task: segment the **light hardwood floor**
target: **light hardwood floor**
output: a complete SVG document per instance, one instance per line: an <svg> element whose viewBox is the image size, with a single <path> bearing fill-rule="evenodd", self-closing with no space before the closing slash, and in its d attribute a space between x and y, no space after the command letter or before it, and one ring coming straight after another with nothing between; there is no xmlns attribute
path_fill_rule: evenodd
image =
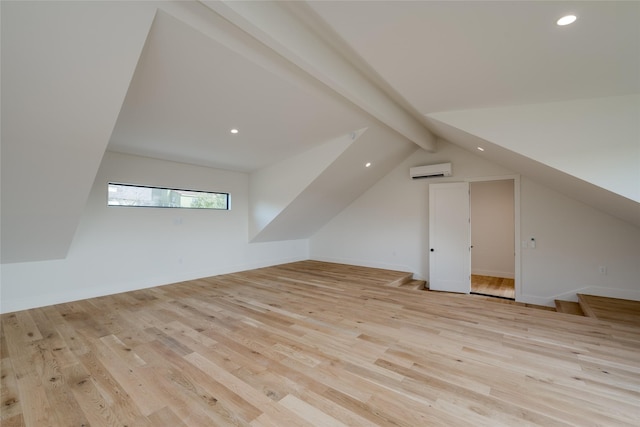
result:
<svg viewBox="0 0 640 427"><path fill-rule="evenodd" d="M570 425L637 426L640 419L640 330L632 326L456 295L383 286L397 279L400 273L307 261L2 315L1 355L2 367L2 426L279 426L481 426Z"/></svg>
<svg viewBox="0 0 640 427"><path fill-rule="evenodd" d="M515 299L515 284L514 279L496 277L479 275L471 275L471 292L479 294L493 296L504 298Z"/></svg>
<svg viewBox="0 0 640 427"><path fill-rule="evenodd" d="M640 302L627 300L603 297L590 295L578 294L580 305L583 310L583 314L589 316L597 318L601 320L613 321L630 325L640 328Z"/></svg>

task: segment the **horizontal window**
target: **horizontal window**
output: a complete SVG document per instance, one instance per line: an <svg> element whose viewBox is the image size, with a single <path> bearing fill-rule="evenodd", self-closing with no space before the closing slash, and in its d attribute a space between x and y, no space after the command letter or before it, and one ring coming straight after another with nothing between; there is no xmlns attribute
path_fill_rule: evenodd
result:
<svg viewBox="0 0 640 427"><path fill-rule="evenodd" d="M230 210L230 196L228 193L210 192L145 186L114 183L108 183L108 206L141 207L170 208L207 209L226 210Z"/></svg>

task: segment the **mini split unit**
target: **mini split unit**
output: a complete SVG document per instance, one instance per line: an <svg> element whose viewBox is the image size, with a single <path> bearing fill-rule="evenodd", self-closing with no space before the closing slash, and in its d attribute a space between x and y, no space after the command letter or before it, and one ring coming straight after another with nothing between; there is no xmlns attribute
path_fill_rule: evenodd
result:
<svg viewBox="0 0 640 427"><path fill-rule="evenodd" d="M443 164L438 164L415 167L410 168L410 177L413 179L428 178L443 177L447 177L452 175L452 163L441 163Z"/></svg>

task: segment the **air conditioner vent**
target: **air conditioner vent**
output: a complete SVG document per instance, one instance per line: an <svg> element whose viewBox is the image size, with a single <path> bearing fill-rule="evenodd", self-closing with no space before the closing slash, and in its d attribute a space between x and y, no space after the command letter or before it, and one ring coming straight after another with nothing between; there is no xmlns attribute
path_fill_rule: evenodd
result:
<svg viewBox="0 0 640 427"><path fill-rule="evenodd" d="M441 164L428 165L410 168L410 177L413 179L428 178L447 177L452 175L452 163L443 163Z"/></svg>

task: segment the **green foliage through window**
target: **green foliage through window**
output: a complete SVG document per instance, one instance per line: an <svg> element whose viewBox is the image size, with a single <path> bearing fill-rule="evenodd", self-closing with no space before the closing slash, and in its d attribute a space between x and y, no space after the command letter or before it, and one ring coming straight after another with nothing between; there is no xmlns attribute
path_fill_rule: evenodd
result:
<svg viewBox="0 0 640 427"><path fill-rule="evenodd" d="M197 191L135 185L128 184L108 183L108 206L150 207L163 208L215 209L216 210L230 210L230 196L228 193Z"/></svg>

